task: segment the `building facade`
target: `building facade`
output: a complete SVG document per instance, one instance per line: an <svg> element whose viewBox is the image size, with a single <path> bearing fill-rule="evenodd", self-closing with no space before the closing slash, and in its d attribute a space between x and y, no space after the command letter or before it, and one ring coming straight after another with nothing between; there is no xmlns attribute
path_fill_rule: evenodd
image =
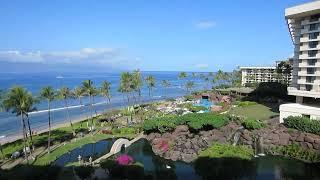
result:
<svg viewBox="0 0 320 180"><path fill-rule="evenodd" d="M247 86L245 85L251 84L265 82L286 82L290 83L291 81L291 74L286 75L277 73L277 69L276 66L261 67L257 67L245 66L244 67L240 67L240 69L242 77L241 82L242 86Z"/></svg>
<svg viewBox="0 0 320 180"><path fill-rule="evenodd" d="M280 106L280 122L283 122L283 118L287 117L291 115L298 116L307 116L313 119L320 119L320 46L320 0L311 2L288 8L285 11L285 15L288 25L289 30L294 46L293 70L292 77L292 82L288 90L288 94L291 95L296 96L296 103L292 104L284 104Z"/></svg>

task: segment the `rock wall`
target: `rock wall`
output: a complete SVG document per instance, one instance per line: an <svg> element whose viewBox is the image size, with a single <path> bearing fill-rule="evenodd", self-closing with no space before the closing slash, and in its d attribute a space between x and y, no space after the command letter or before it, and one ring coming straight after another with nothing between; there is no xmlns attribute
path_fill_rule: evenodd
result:
<svg viewBox="0 0 320 180"><path fill-rule="evenodd" d="M174 132L161 134L159 133L152 133L147 136L147 138L150 142L154 153L162 157L175 161L180 160L186 162L191 162L196 159L201 151L207 148L216 142L223 143L233 142L233 136L237 130L241 129L241 125L234 122L232 122L227 125L219 129L215 129L207 131L202 131L197 134L191 134L187 125L181 125L176 128ZM297 130L286 128L283 124L273 125L263 129L250 131L246 129L241 130L239 141L239 143L255 148L255 140L262 137L263 141L262 148L268 153L273 154L273 148L277 146L285 146L294 143L299 144L302 148L315 150L320 153L320 136L313 134L301 132Z"/></svg>

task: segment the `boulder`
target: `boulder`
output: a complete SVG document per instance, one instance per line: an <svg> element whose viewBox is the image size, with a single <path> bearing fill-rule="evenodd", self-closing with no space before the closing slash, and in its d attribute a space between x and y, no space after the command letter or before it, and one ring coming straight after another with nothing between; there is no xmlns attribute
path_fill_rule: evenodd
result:
<svg viewBox="0 0 320 180"><path fill-rule="evenodd" d="M281 133L283 134L279 134L279 144L283 146L285 146L289 144L290 139L290 135L285 133Z"/></svg>
<svg viewBox="0 0 320 180"><path fill-rule="evenodd" d="M313 137L309 136L305 136L304 139L305 142L312 143L315 141Z"/></svg>
<svg viewBox="0 0 320 180"><path fill-rule="evenodd" d="M219 112L223 110L223 107L221 106L214 105L216 106L212 106L211 109L212 112Z"/></svg>
<svg viewBox="0 0 320 180"><path fill-rule="evenodd" d="M304 140L305 134L301 133L300 134L296 139L297 142L303 142Z"/></svg>
<svg viewBox="0 0 320 180"><path fill-rule="evenodd" d="M173 133L174 135L185 134L187 134L185 133L189 134L189 129L187 125L181 125L177 126Z"/></svg>

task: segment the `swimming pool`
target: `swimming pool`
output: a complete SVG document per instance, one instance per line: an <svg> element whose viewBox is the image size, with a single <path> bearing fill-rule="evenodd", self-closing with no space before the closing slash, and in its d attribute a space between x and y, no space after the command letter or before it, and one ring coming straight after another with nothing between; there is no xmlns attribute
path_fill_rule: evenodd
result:
<svg viewBox="0 0 320 180"><path fill-rule="evenodd" d="M215 104L207 99L201 99L196 103L195 102L194 106L201 106L206 108L205 112L210 112L211 110L211 106Z"/></svg>

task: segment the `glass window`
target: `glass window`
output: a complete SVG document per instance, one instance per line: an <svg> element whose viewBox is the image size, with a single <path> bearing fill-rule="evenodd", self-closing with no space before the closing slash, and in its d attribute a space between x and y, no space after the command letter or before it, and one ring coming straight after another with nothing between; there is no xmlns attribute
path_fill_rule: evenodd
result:
<svg viewBox="0 0 320 180"><path fill-rule="evenodd" d="M318 52L317 50L310 50L312 51L308 51L308 56L311 57L316 57L316 56Z"/></svg>
<svg viewBox="0 0 320 180"><path fill-rule="evenodd" d="M313 68L307 68L307 74L315 74L315 69Z"/></svg>
<svg viewBox="0 0 320 180"><path fill-rule="evenodd" d="M309 42L309 48L316 48L318 44L318 42L316 41L311 41L313 42Z"/></svg>
<svg viewBox="0 0 320 180"><path fill-rule="evenodd" d="M306 60L308 61L308 65L310 65L314 66L316 64L317 60L318 59L308 59L310 60Z"/></svg>
<svg viewBox="0 0 320 180"><path fill-rule="evenodd" d="M310 24L310 26L309 31L313 31L318 29L319 24Z"/></svg>
<svg viewBox="0 0 320 180"><path fill-rule="evenodd" d="M317 39L318 35L319 37L319 32L315 32L313 33L309 33L309 39Z"/></svg>

